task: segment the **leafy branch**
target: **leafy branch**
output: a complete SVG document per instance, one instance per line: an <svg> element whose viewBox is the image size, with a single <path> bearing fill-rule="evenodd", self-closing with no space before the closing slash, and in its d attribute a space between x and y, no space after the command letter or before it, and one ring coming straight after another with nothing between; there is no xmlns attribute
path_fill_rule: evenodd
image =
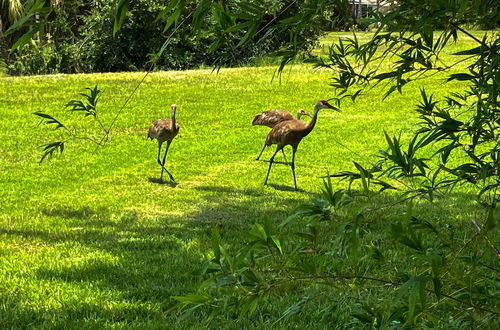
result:
<svg viewBox="0 0 500 330"><path fill-rule="evenodd" d="M54 130L62 128L64 130L63 141L53 142L41 145L42 151L43 153L39 162L41 164L44 160L49 159L58 151L61 155L65 149L65 144L72 139L77 139L90 141L100 147L104 146L106 140L103 138L109 135L109 129L106 129L99 117L98 114L97 104L100 98L101 92L97 85L93 88L86 88L89 92L88 94L82 93L79 94L84 100L78 99L72 100L64 106L71 109L67 110L72 113L82 113L86 117L91 116L95 122L97 122L104 136L100 141L90 136L82 136L78 135L76 129L71 129L69 128L59 120L49 114L39 111L32 113L41 118L39 125L43 124L48 125L55 125Z"/></svg>
<svg viewBox="0 0 500 330"><path fill-rule="evenodd" d="M318 284L331 286L332 290L342 291L351 286L363 287L362 282L379 282L398 289L390 293L391 298L384 297L386 309L376 322L380 326L384 324L413 324L423 315L440 306L453 310L445 301L449 300L459 304L458 311L464 306L496 317L500 315L488 302L493 300L492 294L481 291L481 295L474 293L489 276L485 271L463 273L463 267L470 265L467 258L456 259L473 240L480 236L487 237L487 231L493 228L491 224L483 227L482 231L455 250L450 248L455 245L436 225L428 221L422 221L414 216L412 203L408 204L408 209L401 221L391 225L393 242L384 242L388 247L395 243L406 247L408 262L414 260L412 267L422 270L419 275L399 272L384 277L370 276L362 266L365 262L358 259L356 251L363 247L372 257L383 263L394 262L386 259L381 251L372 245L361 246L357 234L359 216L341 222L331 235L317 228L316 202L311 202L311 212L299 211L299 216L308 220L307 226L316 230L299 234L306 242L305 247L296 241L288 244L278 239L276 230L268 222L264 225L255 224L248 234L250 240L246 246L232 254L221 244L219 230L213 229L212 236L213 258L204 263L201 272L206 277L196 293L173 297L178 302L174 310L182 312L184 317L202 307L233 308L239 312L239 318L253 314L271 295L292 289L294 282L303 282L302 286L313 287ZM363 312L356 312L351 315L367 325L375 320L364 312L374 309L370 308ZM338 204L339 196L334 201L337 223L339 213L351 203ZM342 260L337 266L332 266L331 254ZM332 226L326 222L334 218L333 213L324 218L324 226ZM274 250L279 251L280 259L269 259ZM298 305L313 303L311 299L303 298ZM436 297L433 304L428 303L428 293ZM493 267L480 261L488 270L498 271ZM308 247L307 243L317 242L315 248ZM325 236L322 244L318 245L320 235ZM345 256L334 250L349 252ZM290 313L287 309L280 321ZM328 196L328 184L323 196ZM454 292L446 294L445 287ZM376 265L372 264L368 268L372 271ZM283 223L287 225L292 221L288 219ZM310 254L309 258L302 258L306 254ZM487 223L492 222L489 214Z"/></svg>
<svg viewBox="0 0 500 330"><path fill-rule="evenodd" d="M39 162L40 165L47 156L50 160L52 158L54 151L55 153L58 149L60 152L60 154L62 154L64 150L64 141L57 141L59 142L54 142L42 145L39 147L43 148L43 154Z"/></svg>

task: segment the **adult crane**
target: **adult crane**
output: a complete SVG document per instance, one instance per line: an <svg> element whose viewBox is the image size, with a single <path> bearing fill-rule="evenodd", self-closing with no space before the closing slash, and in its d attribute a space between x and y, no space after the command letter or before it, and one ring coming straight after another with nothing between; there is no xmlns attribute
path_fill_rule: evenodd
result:
<svg viewBox="0 0 500 330"><path fill-rule="evenodd" d="M294 120L293 115L289 112L285 110L277 109L271 109L256 115L252 121L252 125L256 125L265 126L272 128L277 124L284 121L290 120ZM297 118L300 120L302 116L306 116L313 117L305 109L301 109L298 111ZM265 143L256 160L259 160L263 152L266 147ZM283 155L286 162L286 157L284 151L282 150Z"/></svg>
<svg viewBox="0 0 500 330"><path fill-rule="evenodd" d="M176 104L171 104L171 119L160 119L153 122L149 128L148 132L148 136L151 140L156 139L158 142L158 154L157 159L158 163L162 168L160 179L160 183L164 182L163 181L163 172L166 171L170 178L173 183L175 183L174 177L172 175L165 167L166 158L170 145L172 141L178 133L180 128L179 124L176 121L176 111L177 107ZM163 161L160 161L161 147L164 142L168 142L167 143L166 149L163 157Z"/></svg>
<svg viewBox="0 0 500 330"><path fill-rule="evenodd" d="M276 151L270 159L270 162L264 185L266 185L276 154L287 145L291 145L293 152L291 165L294 181L295 190L297 190L296 176L295 171L295 156L298 146L302 139L308 135L313 129L317 121L318 114L319 110L328 108L340 112L342 111L331 105L326 100L319 100L316 104L311 122L308 124L300 120L294 119L281 122L275 125L268 134L266 138L265 146L277 145Z"/></svg>

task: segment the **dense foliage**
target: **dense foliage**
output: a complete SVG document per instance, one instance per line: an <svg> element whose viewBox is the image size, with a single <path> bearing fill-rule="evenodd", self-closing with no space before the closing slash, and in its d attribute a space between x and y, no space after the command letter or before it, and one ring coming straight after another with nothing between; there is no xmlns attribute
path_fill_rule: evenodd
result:
<svg viewBox="0 0 500 330"><path fill-rule="evenodd" d="M258 42L244 43L249 34L240 28L249 26L245 19L259 20L259 24L251 27L253 33L259 32L258 28L276 20L276 15L290 16L299 15L305 11L314 11L315 17L311 17L314 23L301 26L299 35L304 41L296 50L309 50L321 31L347 26L351 20L347 1L338 1L333 5L319 8L293 0L247 2L233 1L222 3L207 1L173 1L167 2L159 0L95 1L91 3L79 0L58 1L30 0L18 7L16 12L4 20L1 44L4 60L11 74L26 74L125 71L143 70L148 68L148 64L152 59L160 69L187 69L205 65L233 66L255 61L264 55L279 49L290 40L289 30L281 28L259 35ZM10 53L6 49L16 50Z"/></svg>
<svg viewBox="0 0 500 330"><path fill-rule="evenodd" d="M286 324L287 320L303 313L315 313L315 328L329 327L376 328L448 328L493 327L498 321L498 286L495 249L489 238L494 232L496 214L491 210L465 229L466 237L457 234L464 229L443 216L435 218L424 215L422 208L409 203L406 210L390 205L380 205L381 200L372 194L367 201L352 191L335 191L329 181L325 181L325 187L321 195L303 206L278 227L269 222L257 223L245 234L246 244L234 253L222 240L218 230L213 230L213 257L202 265L200 271L205 279L196 292L174 297L184 317L202 308L214 316L222 310L241 318L269 308L267 302L289 296L292 292L301 296L292 301L275 322Z"/></svg>

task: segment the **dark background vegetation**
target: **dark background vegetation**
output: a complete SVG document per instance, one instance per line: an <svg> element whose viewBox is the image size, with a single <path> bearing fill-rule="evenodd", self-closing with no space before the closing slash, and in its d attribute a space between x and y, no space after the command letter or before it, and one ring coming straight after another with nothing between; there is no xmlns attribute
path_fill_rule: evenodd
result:
<svg viewBox="0 0 500 330"><path fill-rule="evenodd" d="M0 45L8 73L13 75L59 73L104 72L131 71L144 70L154 54L158 52L165 40L170 36L168 48L158 60L156 66L161 69L173 69L177 70L195 68L202 66L237 66L255 62L265 55L280 48L289 41L289 32L285 30L273 34L258 42L247 43L241 47L236 46L244 34L240 32L224 33L225 51L214 52L220 46L221 36L225 30L215 12L210 7L206 8L204 21L197 33L193 33L193 22L189 20L165 32L165 22L157 18L169 2L158 0L132 0L121 30L114 36L113 29L116 3L112 1L101 1L67 0L54 3L47 1L46 6L52 9L46 20L43 33L37 33L33 41L12 52L8 52L19 37L30 29L27 27L7 36L3 36ZM321 31L347 28L353 21L347 4L344 0L344 7L328 9L316 24L312 24L301 33L310 41L300 46L304 50L309 50ZM275 1L275 9L287 7L286 16L295 15L301 10L300 2L289 0ZM5 6L2 11L2 28L5 32L14 20L20 18L22 14L10 16ZM181 16L193 15L199 2L190 0L185 5ZM240 1L227 1L224 6L228 10ZM273 15L269 15L263 19L270 20ZM229 19L228 25L237 21Z"/></svg>
<svg viewBox="0 0 500 330"><path fill-rule="evenodd" d="M302 57L308 57L319 36L327 31L374 28L373 19L365 13L363 18L355 18L348 0L314 1L281 0L273 1L247 1L233 0L220 3L205 0L201 1L123 0L118 1L52 0L2 0L0 15L0 34L0 44L3 70L12 75L27 75L31 74L136 71L146 69L166 40L170 43L156 62L156 68L181 70L206 66L238 66L258 63L276 51L279 55L300 51ZM475 10L466 18L470 27L482 29L492 29L498 26L498 9L494 1L473 1ZM115 34L114 24L117 10L123 3L127 4L120 31ZM411 7L418 7L414 1L399 1L400 6L409 8L405 19L418 20L418 11L412 12ZM11 32L9 28L30 12L29 8L39 6L28 21ZM34 25L38 29L31 40L25 40L21 46L15 44L26 32L32 31ZM399 30L405 23L398 19L386 25L388 29ZM438 19L433 24L433 28L445 28L447 21ZM435 10L446 10L446 2L437 1ZM246 35L252 35L252 42L239 43ZM237 28L239 24L252 22L256 25ZM462 2L457 2L455 10L460 10ZM172 23L170 30L164 28ZM181 8L177 14L175 6ZM289 47L292 40L293 50ZM169 9L171 3L176 5Z"/></svg>

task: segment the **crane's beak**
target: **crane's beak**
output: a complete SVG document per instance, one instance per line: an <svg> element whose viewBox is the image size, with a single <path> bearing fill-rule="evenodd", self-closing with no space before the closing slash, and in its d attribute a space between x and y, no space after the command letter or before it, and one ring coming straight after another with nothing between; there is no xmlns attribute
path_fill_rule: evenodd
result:
<svg viewBox="0 0 500 330"><path fill-rule="evenodd" d="M304 115L309 117L312 118L313 118L313 115L309 114L310 113L305 113Z"/></svg>
<svg viewBox="0 0 500 330"><path fill-rule="evenodd" d="M328 99L326 103L327 107L341 113L342 111L336 107L333 106L329 103L327 102L336 98L331 98L329 99Z"/></svg>
<svg viewBox="0 0 500 330"><path fill-rule="evenodd" d="M327 104L328 108L329 108L341 113L342 111L339 109L331 105L332 104Z"/></svg>

